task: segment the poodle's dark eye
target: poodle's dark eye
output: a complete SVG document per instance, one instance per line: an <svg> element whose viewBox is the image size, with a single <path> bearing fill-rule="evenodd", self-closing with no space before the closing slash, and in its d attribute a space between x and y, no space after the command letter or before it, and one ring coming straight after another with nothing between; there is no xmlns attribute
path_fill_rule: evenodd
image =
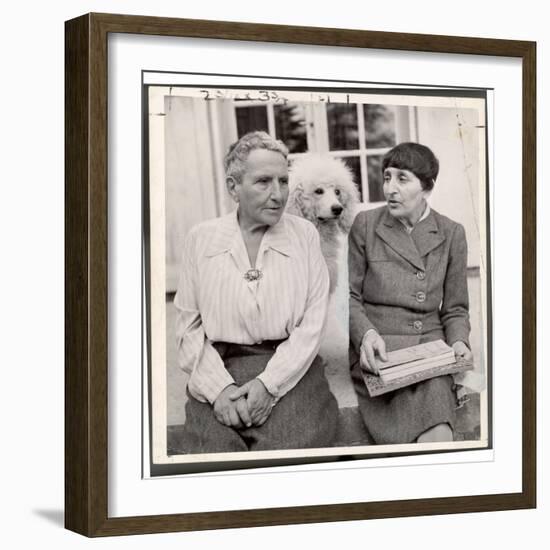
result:
<svg viewBox="0 0 550 550"><path fill-rule="evenodd" d="M317 188L316 190L315 188L315 193L320 195L324 193L324 189L322 188Z"/></svg>
<svg viewBox="0 0 550 550"><path fill-rule="evenodd" d="M341 192L339 189L335 189L335 195L338 196L342 193Z"/></svg>

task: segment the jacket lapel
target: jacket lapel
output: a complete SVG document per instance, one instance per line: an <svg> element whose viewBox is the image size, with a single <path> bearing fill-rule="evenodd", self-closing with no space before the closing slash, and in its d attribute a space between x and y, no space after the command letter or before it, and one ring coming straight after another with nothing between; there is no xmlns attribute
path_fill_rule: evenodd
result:
<svg viewBox="0 0 550 550"><path fill-rule="evenodd" d="M439 230L439 228L433 210L432 210L426 219L421 221L413 230L414 236L414 240L417 244L417 248L420 255L423 258L442 243L445 239L443 232Z"/></svg>
<svg viewBox="0 0 550 550"><path fill-rule="evenodd" d="M421 258L420 254L411 237L407 232L403 225L399 221L395 219L386 211L384 214L380 224L376 228L377 235L390 247L401 256L418 269L424 270L424 263Z"/></svg>

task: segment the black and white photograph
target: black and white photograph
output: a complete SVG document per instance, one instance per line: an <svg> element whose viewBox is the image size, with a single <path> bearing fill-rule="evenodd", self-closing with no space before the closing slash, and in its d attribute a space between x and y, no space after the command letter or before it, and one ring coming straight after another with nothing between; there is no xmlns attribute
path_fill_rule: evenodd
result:
<svg viewBox="0 0 550 550"><path fill-rule="evenodd" d="M150 447L152 465L279 459L314 459L486 449L491 447L491 296L489 159L491 94L487 90L408 87L395 84L285 83L234 85L201 85L201 75L196 75L194 86L170 83L168 74L164 83L144 86L144 319L148 388L144 405L149 414L144 445Z"/></svg>

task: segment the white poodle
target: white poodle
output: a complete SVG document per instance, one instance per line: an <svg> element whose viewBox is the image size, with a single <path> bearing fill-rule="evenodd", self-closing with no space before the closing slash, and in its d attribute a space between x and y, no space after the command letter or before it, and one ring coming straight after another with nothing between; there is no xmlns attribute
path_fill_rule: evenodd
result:
<svg viewBox="0 0 550 550"><path fill-rule="evenodd" d="M305 218L312 222L319 231L322 251L329 271L330 281L330 294L334 291L337 283L339 254L341 242L340 236L349 232L356 213L356 206L358 202L358 193L351 171L343 161L327 154L307 154L297 158L293 163L290 169L290 194L287 206L288 212Z"/></svg>

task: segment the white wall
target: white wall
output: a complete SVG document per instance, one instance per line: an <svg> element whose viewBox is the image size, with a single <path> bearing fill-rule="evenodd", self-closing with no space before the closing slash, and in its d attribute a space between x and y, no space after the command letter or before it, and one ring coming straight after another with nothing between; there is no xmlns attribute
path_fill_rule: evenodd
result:
<svg viewBox="0 0 550 550"><path fill-rule="evenodd" d="M547 547L550 486L543 462L548 462L548 434L539 429L539 510L252 529L148 536L91 541L62 530L63 484L63 20L91 11L323 26L535 40L539 40L539 182L546 181L542 152L549 148L548 80L550 73L547 51L550 43L543 3L527 0L510 8L469 0L447 6L436 0L394 0L390 6L341 0L334 9L282 0L276 3L244 2L196 2L97 0L50 3L24 1L5 4L2 14L2 125L3 147L0 212L2 261L1 280L1 363L4 375L0 403L2 410L2 542L6 548L150 548L157 545L163 548L325 548L346 547L452 549ZM548 344L542 349L549 308L548 293L540 284L539 307L540 366L550 364ZM548 192L539 187L539 223L548 243ZM549 425L549 407L542 401L542 389L549 379L541 367L539 382L539 426Z"/></svg>
<svg viewBox="0 0 550 550"><path fill-rule="evenodd" d="M480 267L479 191L485 184L485 179L481 180L479 176L479 161L483 156L479 151L479 141L477 133L485 129L477 130L479 113L472 109L436 108L418 107L417 112L418 142L432 148L440 164L440 171L429 202L434 209L460 223L465 227L468 245L468 267Z"/></svg>

